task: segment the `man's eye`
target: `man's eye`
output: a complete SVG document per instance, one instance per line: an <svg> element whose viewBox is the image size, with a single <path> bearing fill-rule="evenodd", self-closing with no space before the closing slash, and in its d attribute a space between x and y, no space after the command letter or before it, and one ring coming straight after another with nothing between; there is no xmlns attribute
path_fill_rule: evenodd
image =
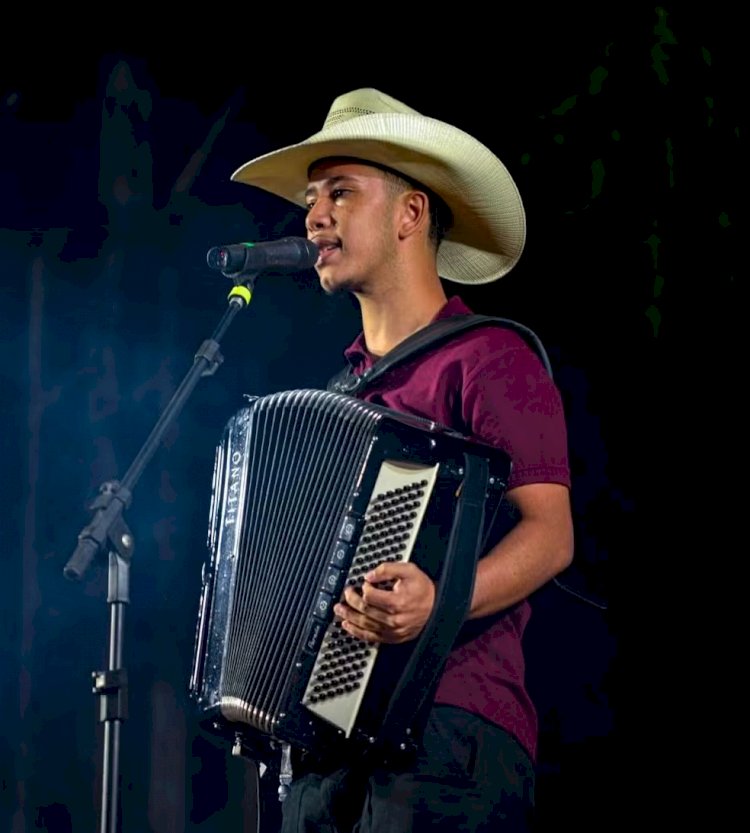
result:
<svg viewBox="0 0 750 833"><path fill-rule="evenodd" d="M308 211L309 211L313 208L315 203L313 202L309 202L305 205L305 209Z"/></svg>
<svg viewBox="0 0 750 833"><path fill-rule="evenodd" d="M346 193L348 193L348 189L336 189L331 192L331 196L333 200L337 200Z"/></svg>

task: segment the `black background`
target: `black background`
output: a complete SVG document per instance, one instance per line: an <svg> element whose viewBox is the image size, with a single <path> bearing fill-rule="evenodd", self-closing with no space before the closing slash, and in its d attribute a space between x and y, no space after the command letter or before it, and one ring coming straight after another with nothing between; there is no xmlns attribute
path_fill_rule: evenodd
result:
<svg viewBox="0 0 750 833"><path fill-rule="evenodd" d="M300 211L228 178L246 160L318 131L335 95L371 85L477 136L503 159L519 185L528 214L528 244L519 265L497 284L458 290L475 311L519 319L539 333L550 355L568 412L577 529L576 564L562 580L607 611L552 586L541 591L528 637L530 681L541 718L539 803L542 829L608 830L630 814L645 827L696 811L696 801L724 778L713 753L681 745L698 732L712 748L726 718L710 696L734 666L717 662L714 641L731 630L713 605L725 579L706 557L698 531L708 519L720 554L734 504L716 521L721 465L742 472L728 454L738 408L740 108L740 21L715 4L701 14L670 4L615 10L433 10L408 24L398 9L270 11L213 21L207 11L156 25L131 10L112 10L111 22L8 18L0 84L0 311L2 326L2 695L0 828L14 832L94 830L100 801L101 731L88 676L107 662L106 564L97 562L79 585L65 580L62 572L100 483L122 476L225 308L226 281L205 267L205 252L214 245L303 233ZM224 364L200 383L138 483L127 517L136 539L123 661L130 674L130 713L122 731L123 831L254 831L252 782L244 765L198 733L186 692L208 515L214 444L244 394L321 385L341 366L341 351L358 330L357 310L349 298L327 298L308 274L265 277L223 342Z"/></svg>

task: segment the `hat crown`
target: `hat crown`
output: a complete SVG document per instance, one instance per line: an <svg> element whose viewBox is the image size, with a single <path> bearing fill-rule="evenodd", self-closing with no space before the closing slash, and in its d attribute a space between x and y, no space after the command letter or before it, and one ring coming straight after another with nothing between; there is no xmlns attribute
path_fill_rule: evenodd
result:
<svg viewBox="0 0 750 833"><path fill-rule="evenodd" d="M338 96L332 103L323 126L323 130L352 119L379 113L385 114L394 113L421 115L419 112L399 101L373 88L362 88Z"/></svg>

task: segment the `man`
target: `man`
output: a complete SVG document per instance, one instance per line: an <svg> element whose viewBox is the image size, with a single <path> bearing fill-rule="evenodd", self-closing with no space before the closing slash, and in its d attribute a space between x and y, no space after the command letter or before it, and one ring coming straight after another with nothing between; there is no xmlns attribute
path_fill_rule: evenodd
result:
<svg viewBox="0 0 750 833"><path fill-rule="evenodd" d="M524 685L523 634L530 615L528 596L571 564L573 546L566 431L560 396L539 358L516 331L489 324L464 333L382 377L362 395L369 401L428 418L508 451L514 463L506 497L515 509L515 524L478 562L468 619L446 663L424 729L417 759L401 766L365 766L356 761L301 762L283 808L283 831L356 831L360 833L431 831L518 831L531 829L537 732L536 713ZM306 235L320 248L316 269L325 292L352 292L361 306L362 333L344 354L358 375L404 340L434 320L471 312L457 295L448 299L441 280L467 284L489 283L507 273L519 260L525 241L525 215L517 189L506 168L488 148L458 128L423 115L375 89L358 89L335 99L321 131L302 142L249 161L235 172L232 179L264 189L307 208ZM432 612L435 596L434 583L414 563L394 563L377 566L358 593L348 588L334 611L349 634L378 643L400 643L417 638Z"/></svg>

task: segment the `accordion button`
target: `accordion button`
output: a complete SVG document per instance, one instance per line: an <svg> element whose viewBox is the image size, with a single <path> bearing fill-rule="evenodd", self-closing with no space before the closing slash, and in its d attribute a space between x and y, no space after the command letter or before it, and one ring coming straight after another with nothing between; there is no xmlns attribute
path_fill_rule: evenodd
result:
<svg viewBox="0 0 750 833"><path fill-rule="evenodd" d="M313 611L313 615L322 619L327 619L333 603L333 596L325 591L321 591L318 595Z"/></svg>
<svg viewBox="0 0 750 833"><path fill-rule="evenodd" d="M347 565L350 561L350 557L353 550L353 546L346 542L340 541L336 543L331 559L331 564L340 567Z"/></svg>
<svg viewBox="0 0 750 833"><path fill-rule="evenodd" d="M335 596L340 590L343 579L343 572L335 566L329 566L323 582L322 590Z"/></svg>
<svg viewBox="0 0 750 833"><path fill-rule="evenodd" d="M357 533L361 523L361 518L355 515L348 515L343 522L339 536L339 539L346 542L351 542Z"/></svg>

